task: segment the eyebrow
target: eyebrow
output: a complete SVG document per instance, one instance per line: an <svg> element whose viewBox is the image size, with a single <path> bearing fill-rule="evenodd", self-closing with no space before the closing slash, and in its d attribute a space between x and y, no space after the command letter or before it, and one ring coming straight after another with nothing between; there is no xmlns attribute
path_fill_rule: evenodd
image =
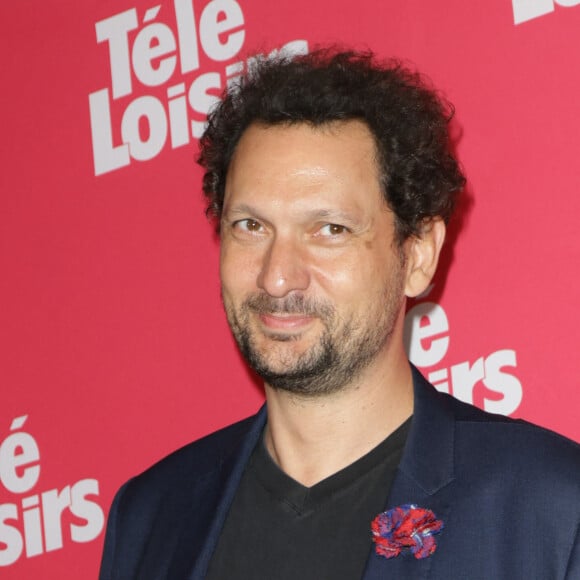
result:
<svg viewBox="0 0 580 580"><path fill-rule="evenodd" d="M306 213L307 217L317 220L332 220L347 221L352 222L353 218L350 214L339 210L317 209Z"/></svg>
<svg viewBox="0 0 580 580"><path fill-rule="evenodd" d="M306 221L310 221L327 220L332 223L335 221L346 223L350 225L354 225L358 222L352 214L337 210L321 208L307 211L302 214ZM254 216L259 219L263 219L260 211L248 204L242 203L227 209L222 215L232 217L243 215L249 215Z"/></svg>
<svg viewBox="0 0 580 580"><path fill-rule="evenodd" d="M223 213L223 215L228 215L232 214L236 215L245 214L250 214L255 215L258 213L255 209L250 206L246 204L240 204L231 208L227 208Z"/></svg>

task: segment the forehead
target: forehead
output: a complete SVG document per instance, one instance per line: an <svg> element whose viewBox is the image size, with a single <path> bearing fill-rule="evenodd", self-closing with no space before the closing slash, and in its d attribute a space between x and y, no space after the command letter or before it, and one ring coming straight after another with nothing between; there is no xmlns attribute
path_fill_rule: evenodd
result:
<svg viewBox="0 0 580 580"><path fill-rule="evenodd" d="M324 145L323 149L319 151L322 158L349 155L367 159L371 163L376 163L377 153L374 137L364 120L349 120L328 122L318 125L305 122L285 123L270 125L258 122L251 124L243 133L235 149L230 166L238 159L241 150L244 157L249 153L264 153L264 149L276 146L290 154L301 150ZM260 143L265 146L259 148Z"/></svg>
<svg viewBox="0 0 580 580"><path fill-rule="evenodd" d="M335 196L348 194L366 197L365 192L373 197L378 193L381 200L380 183L375 140L370 130L364 122L357 120L331 122L318 126L305 123L271 125L253 124L243 133L230 163L226 181L226 205L231 197L249 192L256 194L265 188L270 196L283 196L297 190L314 193L326 192Z"/></svg>

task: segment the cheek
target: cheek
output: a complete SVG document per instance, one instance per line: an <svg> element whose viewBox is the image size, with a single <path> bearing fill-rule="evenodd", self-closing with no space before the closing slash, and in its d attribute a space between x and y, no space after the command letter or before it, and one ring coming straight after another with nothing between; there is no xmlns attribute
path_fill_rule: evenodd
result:
<svg viewBox="0 0 580 580"><path fill-rule="evenodd" d="M220 252L220 277L222 288L222 293L234 296L247 293L255 290L257 278L259 274L259 262L251 253L237 250L228 244L222 244Z"/></svg>
<svg viewBox="0 0 580 580"><path fill-rule="evenodd" d="M403 274L397 257L388 251L379 252L371 250L365 247L360 252L346 253L336 259L316 263L314 278L325 294L330 297L334 302L354 311L366 312L378 304L382 304L386 295L400 292L398 285Z"/></svg>
<svg viewBox="0 0 580 580"><path fill-rule="evenodd" d="M368 276L366 265L362 265L356 261L344 260L337 263L318 264L312 277L314 282L312 290L313 295L320 293L320 297L329 301L339 311L343 311L343 316L349 318L355 313L368 308L367 296L370 291Z"/></svg>
<svg viewBox="0 0 580 580"><path fill-rule="evenodd" d="M325 289L348 292L367 289L370 284L376 283L377 276L380 276L379 263L375 258L372 252L362 251L346 251L331 255L312 260L311 269L315 277Z"/></svg>
<svg viewBox="0 0 580 580"><path fill-rule="evenodd" d="M360 268L353 264L341 264L336 267L328 267L318 270L319 275L319 279L324 287L334 291L336 293L347 292L358 287L362 272Z"/></svg>

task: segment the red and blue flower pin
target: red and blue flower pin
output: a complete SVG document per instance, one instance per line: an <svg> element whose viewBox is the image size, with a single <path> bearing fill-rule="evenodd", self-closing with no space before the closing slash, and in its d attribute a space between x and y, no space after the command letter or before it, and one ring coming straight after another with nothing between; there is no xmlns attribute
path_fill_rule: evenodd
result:
<svg viewBox="0 0 580 580"><path fill-rule="evenodd" d="M375 517L371 524L372 534L376 553L388 559L398 556L402 551L408 549L418 559L426 558L435 552L436 546L434 535L439 533L444 527L442 520L438 520L433 512L428 509L421 508L414 504L407 504L387 510Z"/></svg>

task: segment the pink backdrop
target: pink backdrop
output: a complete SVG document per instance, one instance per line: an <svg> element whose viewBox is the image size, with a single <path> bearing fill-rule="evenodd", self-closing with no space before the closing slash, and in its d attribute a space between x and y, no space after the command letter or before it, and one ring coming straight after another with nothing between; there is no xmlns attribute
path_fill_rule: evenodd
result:
<svg viewBox="0 0 580 580"><path fill-rule="evenodd" d="M168 0L160 4L123 0L79 1L2 3L2 114L0 228L1 356L0 455L0 576L7 579L75 579L96 577L107 509L119 484L174 448L256 410L263 394L244 367L230 337L220 306L217 275L218 243L204 217L199 170L193 162L202 116L226 82L244 68L248 55L283 48L301 50L321 42L340 42L407 59L428 75L456 106L459 154L469 178L469 200L451 233L458 243L444 255L446 278L440 275L429 294L410 304L407 329L411 357L439 388L492 411L523 417L580 440L579 401L575 364L580 335L577 291L580 242L577 232L579 193L580 0L529 0L368 2L292 0Z"/></svg>

